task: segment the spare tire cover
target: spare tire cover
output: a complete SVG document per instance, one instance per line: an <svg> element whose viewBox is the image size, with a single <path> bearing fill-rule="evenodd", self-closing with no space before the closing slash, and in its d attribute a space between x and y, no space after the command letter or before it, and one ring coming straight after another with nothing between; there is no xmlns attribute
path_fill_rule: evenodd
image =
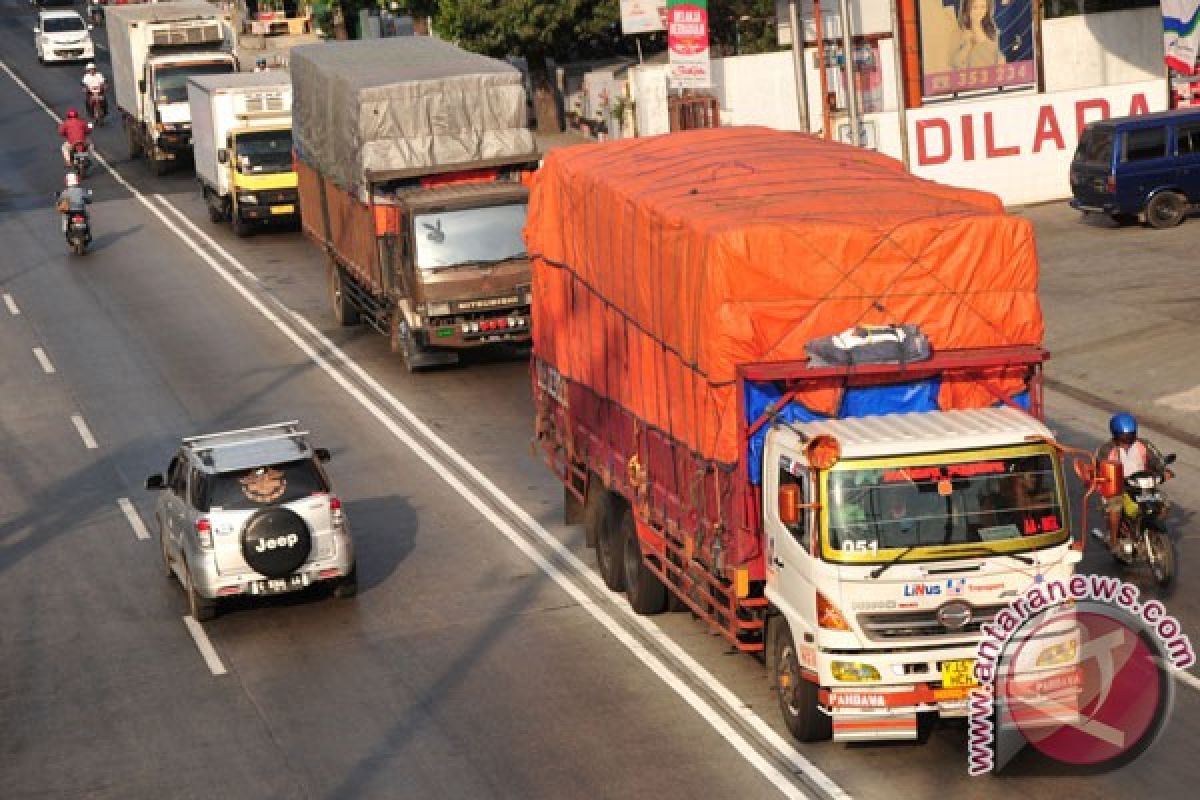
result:
<svg viewBox="0 0 1200 800"><path fill-rule="evenodd" d="M312 542L308 526L300 516L287 508L270 508L257 512L244 524L241 535L242 554L247 564L257 572L269 578L280 578L289 575L306 562L311 551Z"/></svg>

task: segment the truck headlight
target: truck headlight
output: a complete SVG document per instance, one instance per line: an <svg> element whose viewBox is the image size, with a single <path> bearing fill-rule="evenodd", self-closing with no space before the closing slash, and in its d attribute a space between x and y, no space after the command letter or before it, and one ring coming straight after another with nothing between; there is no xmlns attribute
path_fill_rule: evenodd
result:
<svg viewBox="0 0 1200 800"><path fill-rule="evenodd" d="M1042 649L1037 658L1036 665L1040 668L1057 666L1077 661L1078 645L1076 638L1067 642L1063 642L1048 646Z"/></svg>
<svg viewBox="0 0 1200 800"><path fill-rule="evenodd" d="M431 303L427 305L426 312L428 316L448 316L452 313L451 310L450 304L445 302L439 303Z"/></svg>
<svg viewBox="0 0 1200 800"><path fill-rule="evenodd" d="M832 661L831 666L833 676L836 680L844 682L874 682L880 680L880 672L872 665L858 662Z"/></svg>
<svg viewBox="0 0 1200 800"><path fill-rule="evenodd" d="M242 204L254 205L258 205L258 199L255 194L247 193L237 195L238 202Z"/></svg>

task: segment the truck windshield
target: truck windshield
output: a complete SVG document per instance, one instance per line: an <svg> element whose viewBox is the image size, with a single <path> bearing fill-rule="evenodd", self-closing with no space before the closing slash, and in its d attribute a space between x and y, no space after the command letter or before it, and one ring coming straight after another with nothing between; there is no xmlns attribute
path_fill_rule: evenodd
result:
<svg viewBox="0 0 1200 800"><path fill-rule="evenodd" d="M236 135L235 146L236 164L239 172L246 174L257 174L287 172L292 170L292 138L291 131L285 130L245 132Z"/></svg>
<svg viewBox="0 0 1200 800"><path fill-rule="evenodd" d="M526 203L416 214L414 218L417 266L422 269L432 269L470 263L495 262L526 256L526 249L522 234L526 219Z"/></svg>
<svg viewBox="0 0 1200 800"><path fill-rule="evenodd" d="M859 466L847 461L828 473L827 484L825 556L831 560L875 561L889 560L908 548L917 548L909 558L929 557L921 548L937 548L936 557L953 557L956 544L976 555L981 545L999 552L1009 553L1060 543L1067 535L1056 459L1049 452L1035 452L1021 451L983 460L927 460L903 464Z"/></svg>
<svg viewBox="0 0 1200 800"><path fill-rule="evenodd" d="M76 32L86 30L86 26L82 18L77 16L70 17L52 17L44 19L42 30L45 33L53 33Z"/></svg>
<svg viewBox="0 0 1200 800"><path fill-rule="evenodd" d="M187 102L187 82L189 77L193 76L230 73L234 71L233 64L228 62L181 65L177 67L159 67L154 70L154 88L158 104L183 103Z"/></svg>

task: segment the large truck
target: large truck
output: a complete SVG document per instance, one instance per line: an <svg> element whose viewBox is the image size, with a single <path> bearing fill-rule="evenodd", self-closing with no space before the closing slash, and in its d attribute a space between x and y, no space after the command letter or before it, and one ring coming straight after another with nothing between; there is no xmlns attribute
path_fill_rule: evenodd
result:
<svg viewBox="0 0 1200 800"><path fill-rule="evenodd" d="M164 174L177 159L191 154L191 120L187 94L187 79L196 75L231 73L237 71L236 59L228 52L230 36L230 14L207 2L179 2L105 6L116 100L127 136L131 159L144 154L155 174Z"/></svg>
<svg viewBox="0 0 1200 800"><path fill-rule="evenodd" d="M268 72L192 76L187 83L192 124L194 164L210 218L213 222L229 221L239 236L249 235L263 222L295 223L299 213L297 179L293 166L291 123L291 85L286 73Z"/></svg>
<svg viewBox="0 0 1200 800"><path fill-rule="evenodd" d="M462 351L488 344L527 345L529 338L529 265L523 238L528 192L523 178L536 167L539 156L527 123L525 91L520 73L508 64L465 51L432 37L400 37L295 47L291 52L295 151L304 231L327 253L327 279L335 317L343 326L365 322L386 335L410 371L457 362Z"/></svg>
<svg viewBox="0 0 1200 800"><path fill-rule="evenodd" d="M1005 212L995 196L919 180L882 155L800 134L736 127L551 150L533 181L527 237L533 265L533 381L536 439L551 469L564 483L568 522L582 522L603 581L642 615L687 608L741 651L763 653L786 725L799 740L916 740L920 715L965 716L981 626L1037 581L1069 578L1082 555L1083 536L1071 534L1064 462L1077 459L1042 422L1042 320L1037 295L1038 263L1031 224ZM1041 668L1072 657L1068 628Z"/></svg>

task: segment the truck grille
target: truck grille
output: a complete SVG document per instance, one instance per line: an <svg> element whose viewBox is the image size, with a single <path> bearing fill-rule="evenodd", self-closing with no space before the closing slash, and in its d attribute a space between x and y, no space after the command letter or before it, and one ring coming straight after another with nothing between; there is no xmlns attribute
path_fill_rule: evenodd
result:
<svg viewBox="0 0 1200 800"><path fill-rule="evenodd" d="M168 27L156 27L151 30L152 46L166 47L220 42L224 39L220 24L216 22L206 22L206 23L187 26L175 25Z"/></svg>
<svg viewBox="0 0 1200 800"><path fill-rule="evenodd" d="M953 629L947 628L937 619L937 609L913 611L859 614L857 620L867 638L876 641L889 641L935 637L954 638L977 634L983 624L990 623L999 612L1008 606L998 605L972 607L971 619L964 627Z"/></svg>
<svg viewBox="0 0 1200 800"><path fill-rule="evenodd" d="M281 93L258 93L244 97L244 113L251 114L269 112L283 113L284 107L284 100Z"/></svg>
<svg viewBox="0 0 1200 800"><path fill-rule="evenodd" d="M260 204L267 205L293 204L298 201L298 192L294 189L282 189L278 190L259 190L255 192L259 199Z"/></svg>

